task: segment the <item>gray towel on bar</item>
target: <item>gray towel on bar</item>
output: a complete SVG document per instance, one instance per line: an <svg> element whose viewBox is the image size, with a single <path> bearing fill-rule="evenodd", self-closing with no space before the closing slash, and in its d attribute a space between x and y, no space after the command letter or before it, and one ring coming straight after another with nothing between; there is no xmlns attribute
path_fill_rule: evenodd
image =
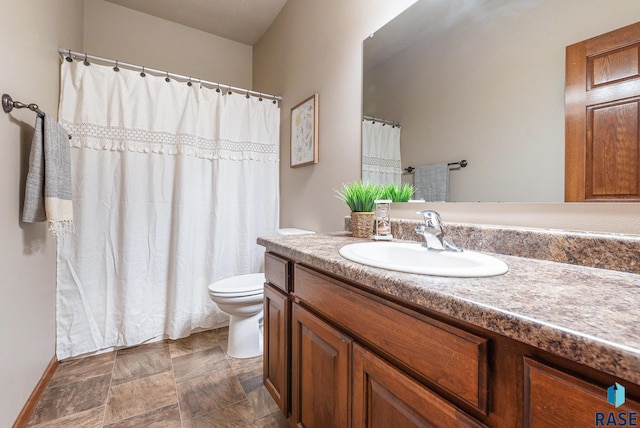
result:
<svg viewBox="0 0 640 428"><path fill-rule="evenodd" d="M441 163L439 164L420 166L416 167L414 174L415 199L423 199L426 201L449 201L449 167L447 163Z"/></svg>
<svg viewBox="0 0 640 428"><path fill-rule="evenodd" d="M62 233L69 233L73 231L72 195L71 190L71 171L69 135L59 123L45 113L44 119L38 116L36 120L35 130L32 142L27 176L22 221L28 223L48 221L50 232L55 236Z"/></svg>

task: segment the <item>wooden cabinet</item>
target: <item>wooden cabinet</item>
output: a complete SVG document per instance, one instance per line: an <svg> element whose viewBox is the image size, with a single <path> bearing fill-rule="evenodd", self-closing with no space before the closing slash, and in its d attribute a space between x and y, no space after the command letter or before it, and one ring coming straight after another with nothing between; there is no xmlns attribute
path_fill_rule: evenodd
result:
<svg viewBox="0 0 640 428"><path fill-rule="evenodd" d="M292 351L292 411L291 424L297 427L314 428L346 428L350 426L350 387L352 339L331 326L299 305L294 303L292 317Z"/></svg>
<svg viewBox="0 0 640 428"><path fill-rule="evenodd" d="M263 360L263 381L266 388L284 415L288 417L290 413L290 348L291 300L288 293L291 289L292 277L292 262L284 258L271 253L265 253L265 276L267 283L264 287Z"/></svg>
<svg viewBox="0 0 640 428"><path fill-rule="evenodd" d="M360 428L401 428L437 427L446 428L459 426L466 427L485 427L485 425L467 415L429 389L365 348L356 344L354 348L353 367L353 428Z"/></svg>
<svg viewBox="0 0 640 428"><path fill-rule="evenodd" d="M547 427L552 428L559 427L563 428L597 426L638 426L640 422L640 404L632 399L626 398L621 406L617 407L607 401L608 395L607 387L616 385L598 385L530 358L524 357L525 373L525 426L534 428Z"/></svg>
<svg viewBox="0 0 640 428"><path fill-rule="evenodd" d="M264 382L292 426L309 428L492 427L545 427L624 426L640 425L640 385L620 379L500 335L403 301L372 292L357 283L353 283L268 253L266 264ZM627 390L626 403L618 408L607 402L607 388L619 381Z"/></svg>
<svg viewBox="0 0 640 428"><path fill-rule="evenodd" d="M290 370L290 344L289 337L291 304L288 295L267 283L264 290L264 326L263 377L264 385L277 404L283 414L288 417L290 411L289 402Z"/></svg>

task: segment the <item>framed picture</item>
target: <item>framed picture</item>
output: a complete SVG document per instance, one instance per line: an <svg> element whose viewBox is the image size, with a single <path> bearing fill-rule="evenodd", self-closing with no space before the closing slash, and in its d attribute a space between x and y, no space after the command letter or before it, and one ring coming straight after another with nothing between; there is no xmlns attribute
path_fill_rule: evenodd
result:
<svg viewBox="0 0 640 428"><path fill-rule="evenodd" d="M291 124L290 128L291 134L291 167L299 167L318 163L318 94L314 94L291 109Z"/></svg>

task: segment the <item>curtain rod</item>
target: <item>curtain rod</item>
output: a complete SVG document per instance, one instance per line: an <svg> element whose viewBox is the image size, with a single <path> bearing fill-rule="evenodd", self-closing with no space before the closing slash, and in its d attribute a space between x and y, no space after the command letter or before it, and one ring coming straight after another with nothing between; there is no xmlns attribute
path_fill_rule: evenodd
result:
<svg viewBox="0 0 640 428"><path fill-rule="evenodd" d="M401 123L400 122L377 118L369 116L364 116L363 114L363 120L368 120L374 122L378 122L394 126L401 127Z"/></svg>
<svg viewBox="0 0 640 428"><path fill-rule="evenodd" d="M73 51L67 49L59 48L58 51L67 61L80 60L87 62L90 60L115 66L115 68L122 67L136 71L148 72L160 76L182 80L186 82L203 84L238 93L255 95L264 98L281 101L283 96L272 95L250 90L192 77L149 68L142 66L127 63L87 54Z"/></svg>

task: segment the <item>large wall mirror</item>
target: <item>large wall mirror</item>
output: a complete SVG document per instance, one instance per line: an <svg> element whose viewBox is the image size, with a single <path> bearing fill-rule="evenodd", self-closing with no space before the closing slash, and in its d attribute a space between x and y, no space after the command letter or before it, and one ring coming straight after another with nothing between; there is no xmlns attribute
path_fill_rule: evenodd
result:
<svg viewBox="0 0 640 428"><path fill-rule="evenodd" d="M363 115L381 122L400 123L400 160L390 159L389 164L400 163L402 168L454 162L465 159L469 166L449 171L449 202L562 202L564 198L564 99L566 46L630 24L640 20L640 0L631 0L418 0L415 4L363 42ZM413 182L412 174L403 173L402 182Z"/></svg>

